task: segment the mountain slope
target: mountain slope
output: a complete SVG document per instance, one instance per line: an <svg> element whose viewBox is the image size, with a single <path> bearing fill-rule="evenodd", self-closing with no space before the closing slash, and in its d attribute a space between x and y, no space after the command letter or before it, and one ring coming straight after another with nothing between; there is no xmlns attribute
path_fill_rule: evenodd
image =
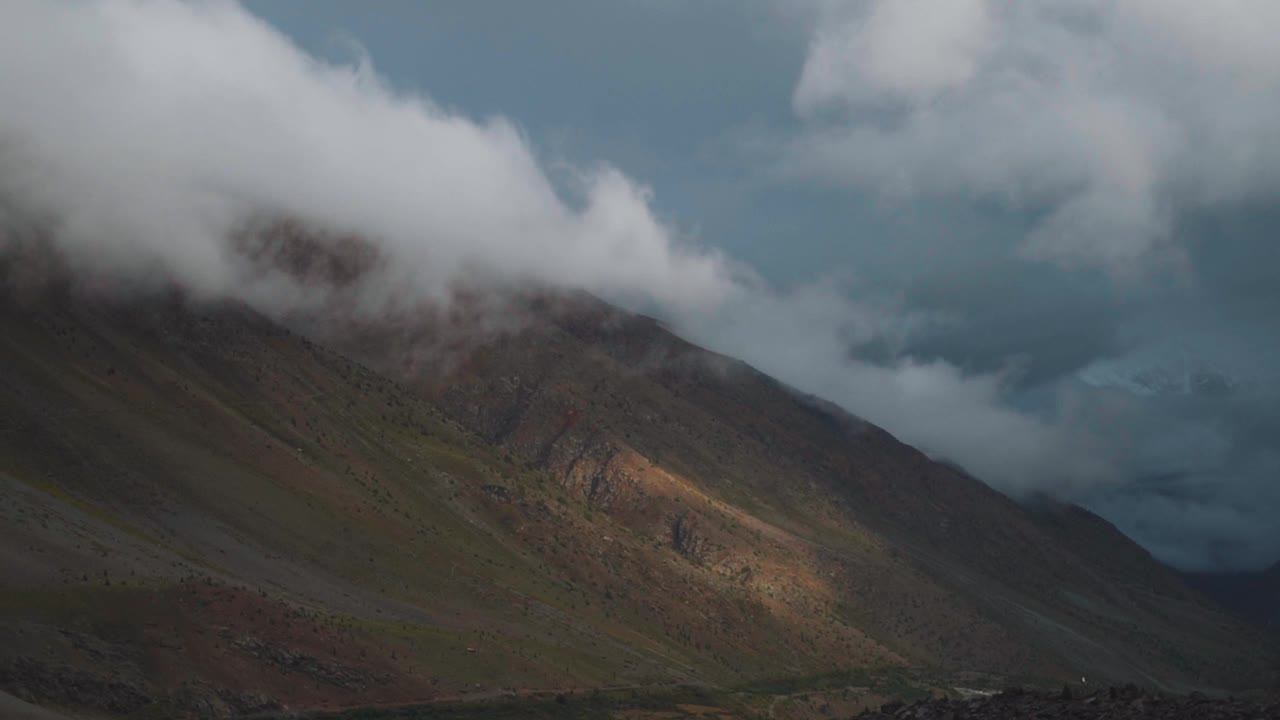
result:
<svg viewBox="0 0 1280 720"><path fill-rule="evenodd" d="M479 354L474 375L462 371L441 394L441 403L470 427L521 456L544 462L566 480L589 473L608 489L609 471L584 473L583 459L632 452L816 546L814 574L826 578L842 604L859 609L858 626L913 660L1001 670L1051 668L1068 672L1089 669L1116 677L1152 681L1182 664L1189 646L1221 654L1213 666L1247 668L1250 657L1237 656L1220 634L1233 625L1183 586L1179 579L1106 523L1082 510L1030 512L975 480L929 459L878 429L787 388L735 361L709 354L670 335L653 322L580 299L549 312L556 321ZM561 435L557 416L570 406L578 409L574 426ZM710 559L729 567L742 558L730 549ZM732 548L731 537L714 541ZM1029 645L1041 650L1025 658Z"/></svg>
<svg viewBox="0 0 1280 720"><path fill-rule="evenodd" d="M237 306L194 306L175 298L120 301L45 293L4 296L0 312L0 514L0 686L20 697L117 713L216 714L383 703L491 693L504 688L567 688L702 683L725 686L863 667L925 666L1059 681L1081 675L1178 687L1253 687L1267 683L1266 649L1242 625L1213 609L1106 524L1074 510L1031 512L868 425L731 361L682 342L653 322L584 297L521 300L522 323L469 344L433 373L406 361L425 336L372 330L356 344L329 338L363 366Z"/></svg>
<svg viewBox="0 0 1280 720"><path fill-rule="evenodd" d="M1253 622L1265 627L1280 627L1280 562L1257 572L1219 573L1188 573L1184 575L1188 584L1220 603L1224 607Z"/></svg>

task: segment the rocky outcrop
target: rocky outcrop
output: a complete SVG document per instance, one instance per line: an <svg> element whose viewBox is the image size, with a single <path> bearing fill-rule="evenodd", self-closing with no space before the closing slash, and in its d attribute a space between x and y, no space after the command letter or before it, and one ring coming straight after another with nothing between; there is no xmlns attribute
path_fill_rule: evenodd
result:
<svg viewBox="0 0 1280 720"><path fill-rule="evenodd" d="M705 560L708 550L708 542L700 530L696 518L688 512L684 512L676 517L671 523L671 537L672 547L678 552L688 558L700 562Z"/></svg>
<svg viewBox="0 0 1280 720"><path fill-rule="evenodd" d="M623 502L638 490L638 479L625 468L622 458L625 451L614 443L593 438L579 441L575 439L564 441L567 459L559 458L549 467L561 480L562 484L578 493L593 506L606 511Z"/></svg>
<svg viewBox="0 0 1280 720"><path fill-rule="evenodd" d="M267 662L287 671L302 674L316 681L349 690L363 690L373 683L386 682L388 678L379 678L355 668L325 662L317 658L306 654L294 652L286 648L252 637L243 637L235 641L235 646L250 657Z"/></svg>
<svg viewBox="0 0 1280 720"><path fill-rule="evenodd" d="M152 703L153 699L139 686L110 677L67 666L50 665L31 658L18 658L14 662L0 667L0 687L20 698L35 703L44 703L91 708L117 714L134 713Z"/></svg>

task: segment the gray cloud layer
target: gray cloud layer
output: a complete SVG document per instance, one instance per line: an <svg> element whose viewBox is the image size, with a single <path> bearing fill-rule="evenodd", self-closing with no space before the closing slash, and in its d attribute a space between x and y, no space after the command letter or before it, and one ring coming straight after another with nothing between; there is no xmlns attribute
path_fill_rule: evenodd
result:
<svg viewBox="0 0 1280 720"><path fill-rule="evenodd" d="M918 278L908 292L908 307L953 307L961 322L915 338L902 352L983 372L1014 360L1025 369L1009 401L1086 432L1109 471L1106 482L1057 484L1043 474L1032 482L1097 508L1165 559L1187 567L1262 566L1280 555L1280 489L1274 437L1280 339L1271 320L1280 295L1257 274L1275 260L1275 214L1264 209L1280 192L1280 47L1268 37L1280 21L1280 5L1262 0L1207 3L1173 0L1004 2L1000 0L817 2L811 44L792 99L802 127L778 141L786 179L808 179L880 197L883 204L944 212L958 204L981 208L1015 228L1007 256L954 265L954 272ZM1161 375L1180 379L1155 392L1133 380ZM990 242L974 242L974 254L990 253Z"/></svg>
<svg viewBox="0 0 1280 720"><path fill-rule="evenodd" d="M1045 492L1103 509L1163 557L1188 566L1258 564L1280 552L1280 533L1264 520L1280 499L1258 488L1275 472L1264 393L1150 398L1116 386L1147 361L1170 313L1182 313L1211 288L1236 288L1236 306L1266 318L1254 296L1237 291L1233 262L1213 272L1200 244L1186 241L1183 211L1201 212L1210 222L1227 202L1251 202L1269 192L1274 145L1248 156L1232 132L1262 142L1276 125L1271 98L1251 95L1277 82L1262 41L1222 48L1212 40L1244 16L1196 20L1181 4L1023 3L925 2L821 4L793 99L799 122L780 144L786 173L897 203L993 203L1030 229L1011 233L1021 252L963 253L905 286L830 277L783 291L719 252L696 246L653 211L650 191L607 165L580 168L544 154L507 118L477 119L392 87L361 57L348 65L319 61L234 3L101 2L9 2L0 11L0 221L42 223L83 272L118 279L175 279L208 296L237 297L275 314L316 302L313 290L251 268L227 238L261 217L295 217L322 229L367 236L389 261L364 298L370 313L407 299L443 299L456 284L535 284L583 289L660 314L693 340L744 359L804 390L822 395L1013 494ZM1101 266L1114 277L1063 276L1060 266ZM1165 54L1182 81L1145 77ZM1167 293L1150 275L1179 272ZM1197 317L1196 328L1213 328L1218 318L1210 311ZM1075 372L1093 365L1095 382L1081 382ZM1016 288L987 283L995 275L1011 277Z"/></svg>

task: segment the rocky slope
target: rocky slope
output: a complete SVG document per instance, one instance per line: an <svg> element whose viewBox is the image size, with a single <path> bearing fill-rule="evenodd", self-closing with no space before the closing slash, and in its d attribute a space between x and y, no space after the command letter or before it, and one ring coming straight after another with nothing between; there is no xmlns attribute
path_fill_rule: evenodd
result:
<svg viewBox="0 0 1280 720"><path fill-rule="evenodd" d="M1047 694L1011 689L994 696L966 700L936 699L908 704L897 702L887 704L877 711L869 711L856 716L863 720L886 720L904 718L916 720L1021 720L1027 718L1078 720L1180 720L1192 718L1207 720L1253 720L1280 717L1280 703L1208 697L1198 693L1187 696L1159 696L1131 686L1083 694L1074 693L1068 688L1058 694Z"/></svg>
<svg viewBox="0 0 1280 720"><path fill-rule="evenodd" d="M871 426L728 359L686 344L656 323L585 297L524 297L506 310L509 322L456 344L435 319L415 327L328 330L325 347L236 305L197 306L173 296L126 299L47 290L0 297L0 687L25 700L130 715L211 716L484 696L520 688L650 687L673 683L726 687L863 668L907 667L973 671L1059 683L1079 675L1179 689L1262 686L1270 682L1271 652L1258 636L1205 601L1104 522L1076 508L1026 509Z"/></svg>

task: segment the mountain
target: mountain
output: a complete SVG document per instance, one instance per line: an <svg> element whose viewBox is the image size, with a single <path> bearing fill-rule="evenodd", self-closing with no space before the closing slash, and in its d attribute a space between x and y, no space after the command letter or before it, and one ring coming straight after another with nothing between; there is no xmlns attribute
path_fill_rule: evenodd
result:
<svg viewBox="0 0 1280 720"><path fill-rule="evenodd" d="M1249 388L1253 383L1216 368L1203 360L1191 361L1185 353L1175 358L1169 356L1145 357L1098 362L1081 371L1077 378L1090 386L1116 388L1141 397L1178 397L1226 398Z"/></svg>
<svg viewBox="0 0 1280 720"><path fill-rule="evenodd" d="M7 291L0 295L0 579L0 688L28 701L136 717L214 716L484 697L510 691L687 686L739 689L855 671L908 672L926 686L970 681L1133 682L1171 689L1243 689L1268 685L1274 659L1256 632L1204 599L1103 520L1079 508L1047 504L1025 508L956 469L937 463L867 422L673 335L659 323L581 295L526 294L510 300L503 323L458 339L445 326L469 325L463 308L403 325L292 322L302 335L235 303L200 304L173 293L122 298L88 291Z"/></svg>
<svg viewBox="0 0 1280 720"><path fill-rule="evenodd" d="M1280 562L1258 572L1212 573L1186 573L1185 578L1188 584L1212 598L1224 607L1257 624L1265 627L1280 628Z"/></svg>

